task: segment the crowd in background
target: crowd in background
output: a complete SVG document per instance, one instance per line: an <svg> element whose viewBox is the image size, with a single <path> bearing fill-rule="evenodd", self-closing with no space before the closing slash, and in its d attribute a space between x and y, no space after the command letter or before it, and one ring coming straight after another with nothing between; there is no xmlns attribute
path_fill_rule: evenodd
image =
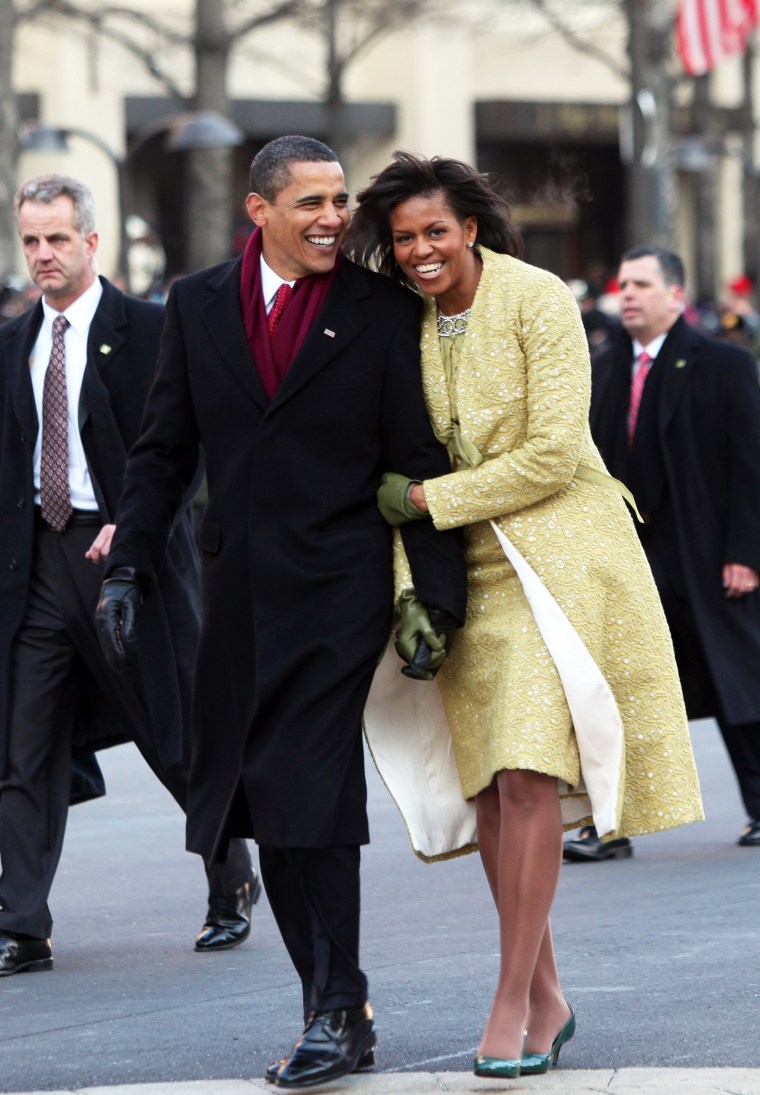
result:
<svg viewBox="0 0 760 1095"><path fill-rule="evenodd" d="M719 299L705 299L688 303L683 317L704 334L736 343L750 350L760 362L760 318L754 285L748 275L741 275L727 282ZM608 275L602 263L592 263L585 279L570 279L567 283L578 301L592 359L610 347L620 329L618 291L614 276ZM40 292L34 285L17 276L10 276L0 283L0 325L18 316L36 303ZM158 279L151 282L145 290L136 294L144 299L164 303L171 285Z"/></svg>
<svg viewBox="0 0 760 1095"><path fill-rule="evenodd" d="M684 316L687 322L708 336L727 340L747 348L760 360L760 314L756 302L753 283L747 275L740 275L727 283L718 299L705 299L687 303ZM592 264L586 279L572 279L567 282L579 305L592 359L608 349L620 331L618 289L614 276L605 277L600 264Z"/></svg>

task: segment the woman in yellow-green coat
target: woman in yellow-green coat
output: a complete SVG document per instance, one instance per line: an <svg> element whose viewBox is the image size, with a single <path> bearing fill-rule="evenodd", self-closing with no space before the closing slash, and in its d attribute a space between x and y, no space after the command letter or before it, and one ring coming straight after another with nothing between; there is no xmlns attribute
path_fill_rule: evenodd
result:
<svg viewBox="0 0 760 1095"><path fill-rule="evenodd" d="M430 516L438 529L465 526L469 583L468 618L437 678L447 715L463 794L476 803L478 846L500 917L501 963L499 982L475 1063L476 1075L500 1077L546 1071L575 1029L575 1016L561 991L548 920L559 876L563 828L593 821L601 837L626 836L659 830L702 818L701 800L672 646L654 583L622 495L626 489L608 476L588 430L590 371L586 339L575 299L559 279L518 259L519 242L506 205L484 177L460 161L398 154L361 195L347 241L348 253L423 292L425 305L421 336L423 379L431 420L452 455L452 473L423 483L408 482L396 468L382 500L394 523Z"/></svg>

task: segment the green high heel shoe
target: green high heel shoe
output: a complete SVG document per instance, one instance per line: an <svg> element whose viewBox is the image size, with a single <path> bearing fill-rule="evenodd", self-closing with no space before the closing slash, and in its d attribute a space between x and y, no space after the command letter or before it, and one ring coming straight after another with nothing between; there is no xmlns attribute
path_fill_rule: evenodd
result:
<svg viewBox="0 0 760 1095"><path fill-rule="evenodd" d="M479 1077L496 1078L518 1078L521 1073L522 1060L504 1059L486 1056L477 1056L474 1061L474 1074Z"/></svg>
<svg viewBox="0 0 760 1095"><path fill-rule="evenodd" d="M555 1039L549 1052L545 1054L527 1054L522 1056L520 1074L525 1075L543 1074L547 1072L551 1063L554 1068L557 1064L561 1047L573 1037L576 1029L576 1019L574 1011L571 1006L571 1014L567 1022Z"/></svg>
<svg viewBox="0 0 760 1095"><path fill-rule="evenodd" d="M521 1075L522 1067L522 1059L505 1059L480 1055L475 1058L473 1071L476 1076L495 1078L517 1078ZM522 1045L524 1046L528 1033L526 1029L523 1034Z"/></svg>

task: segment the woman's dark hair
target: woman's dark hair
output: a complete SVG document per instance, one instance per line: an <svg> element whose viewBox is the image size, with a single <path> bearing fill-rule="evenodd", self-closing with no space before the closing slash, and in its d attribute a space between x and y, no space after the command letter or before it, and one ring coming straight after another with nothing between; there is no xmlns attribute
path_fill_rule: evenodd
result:
<svg viewBox="0 0 760 1095"><path fill-rule="evenodd" d="M436 157L428 159L403 151L395 151L393 155L393 162L383 169L357 197L357 206L342 247L348 256L364 266L370 266L395 279L409 284L394 257L390 218L393 209L409 199L441 193L446 204L460 223L473 216L477 221L476 242L496 252L522 257L522 240L518 230L512 225L508 203L494 189L488 177L464 162L449 158Z"/></svg>

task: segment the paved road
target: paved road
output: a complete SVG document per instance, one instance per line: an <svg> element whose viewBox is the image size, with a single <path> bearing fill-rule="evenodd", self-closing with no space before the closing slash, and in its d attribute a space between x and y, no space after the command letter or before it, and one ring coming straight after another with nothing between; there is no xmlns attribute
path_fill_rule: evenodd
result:
<svg viewBox="0 0 760 1095"><path fill-rule="evenodd" d="M63 859L53 895L55 971L0 980L0 1092L58 1091L103 1086L180 1081L178 1091L191 1093L188 1081L260 1078L267 1061L287 1048L298 1032L299 994L265 900L257 906L253 940L223 955L196 955L191 948L204 908L204 882L198 861L182 852L183 818L130 746L103 755L109 791L107 799L72 810ZM564 866L554 919L558 955L568 997L578 1012L578 1034L563 1053L566 1087L559 1071L539 1089L545 1092L646 1090L622 1085L644 1068L699 1069L759 1069L760 1063L757 908L760 902L760 851L734 845L744 818L715 724L705 721L692 726L709 821L638 841L632 861ZM400 817L375 777L370 778L373 843L364 856L363 954L380 1032L379 1076L362 1086L369 1092L418 1090L428 1078L412 1073L462 1074L458 1091L474 1090L466 1075L485 1017L498 963L495 917L477 856L429 867L412 857ZM719 1090L760 1095L760 1073L725 1072L719 1085L681 1072L683 1095ZM198 1087L207 1095L260 1089L257 1084ZM532 1090L541 1077L523 1079L509 1090ZM456 1090L437 1079L430 1091Z"/></svg>

